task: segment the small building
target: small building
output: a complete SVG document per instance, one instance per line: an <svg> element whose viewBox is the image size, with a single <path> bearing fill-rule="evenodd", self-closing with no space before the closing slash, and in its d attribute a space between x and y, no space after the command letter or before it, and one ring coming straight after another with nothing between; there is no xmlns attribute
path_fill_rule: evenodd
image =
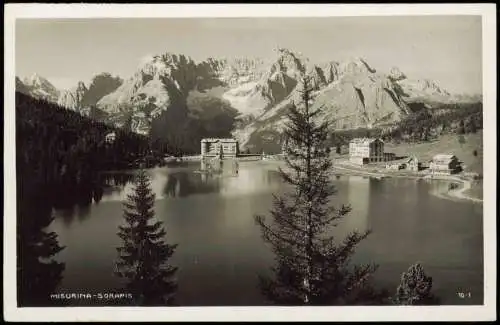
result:
<svg viewBox="0 0 500 325"><path fill-rule="evenodd" d="M448 175L460 172L461 168L461 163L455 155L449 154L439 154L435 155L429 165L430 171L434 174L444 174Z"/></svg>
<svg viewBox="0 0 500 325"><path fill-rule="evenodd" d="M384 150L384 143L381 139L375 138L356 138L351 140L349 144L349 150L350 162L361 165L371 162L376 162L385 161Z"/></svg>
<svg viewBox="0 0 500 325"><path fill-rule="evenodd" d="M235 157L239 154L238 140L231 138L206 138L201 140L201 157Z"/></svg>
<svg viewBox="0 0 500 325"><path fill-rule="evenodd" d="M106 134L105 138L105 142L108 143L114 143L116 139L116 134L115 132L111 132L111 133Z"/></svg>
<svg viewBox="0 0 500 325"><path fill-rule="evenodd" d="M413 156L409 158L408 158L405 163L406 164L406 168L411 171L419 171L420 169L421 164L419 162L417 157Z"/></svg>

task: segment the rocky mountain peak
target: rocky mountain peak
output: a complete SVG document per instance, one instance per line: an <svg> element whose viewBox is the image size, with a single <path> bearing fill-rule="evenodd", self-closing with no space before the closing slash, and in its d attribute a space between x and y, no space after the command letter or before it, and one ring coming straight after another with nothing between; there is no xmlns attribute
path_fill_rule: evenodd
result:
<svg viewBox="0 0 500 325"><path fill-rule="evenodd" d="M180 55L167 52L161 55L156 55L152 56L147 59L143 60L139 68L139 72L145 75L148 75L154 78L158 78L160 76L169 76L175 71L188 67L194 68L195 65L192 59L181 54Z"/></svg>
<svg viewBox="0 0 500 325"><path fill-rule="evenodd" d="M57 90L55 86L54 86L46 79L42 77L36 73L34 73L30 76L23 79L24 84L30 87L42 88L48 90Z"/></svg>
<svg viewBox="0 0 500 325"><path fill-rule="evenodd" d="M28 85L29 86L33 86L42 84L44 81L48 81L36 73L33 73L33 74L23 79L24 84Z"/></svg>
<svg viewBox="0 0 500 325"><path fill-rule="evenodd" d="M389 78L394 81L397 81L401 80L406 79L406 75L402 72L400 70L398 67L392 67L389 74Z"/></svg>
<svg viewBox="0 0 500 325"><path fill-rule="evenodd" d="M217 78L225 84L232 87L238 86L250 82L254 82L261 78L265 71L266 63L263 59L259 58L234 57L232 58L227 58L217 59L209 58L198 65L202 71L203 74Z"/></svg>
<svg viewBox="0 0 500 325"><path fill-rule="evenodd" d="M30 76L18 81L16 79L16 85L21 87L20 81L24 86L23 90L33 97L46 100L53 102L57 102L59 95L59 90L51 83L46 79L36 73L35 73Z"/></svg>
<svg viewBox="0 0 500 325"><path fill-rule="evenodd" d="M83 108L82 104L84 97L89 89L85 85L83 81L79 81L76 86L68 90L62 92L58 99L57 103L62 106L75 111L81 111Z"/></svg>
<svg viewBox="0 0 500 325"><path fill-rule="evenodd" d="M20 78L16 76L15 79L15 83L16 91L18 91L24 94L25 94L29 95L30 91L29 87L23 83Z"/></svg>
<svg viewBox="0 0 500 325"><path fill-rule="evenodd" d="M385 74L377 71L362 57L353 57L343 61L328 61L324 63L312 63L300 53L286 48L277 47L272 59L240 57L226 58L208 58L196 64L190 57L169 52L145 58L132 76L125 81L115 80L110 76L103 76L99 87L90 85L89 88L107 88L107 92L95 91L94 101L98 109L104 111L114 123L132 117L133 125L140 125L140 131L146 134L153 125L164 128L162 121L170 116L182 116L188 114L187 99L203 95L221 98L229 102L232 107L239 111L242 123L238 124L238 134L246 134L246 139L258 138L261 131L277 130L285 115L286 108L299 97L298 88L304 75L310 77L317 105L323 106L325 112L320 118L334 120L337 128L346 129L390 124L399 120L408 113L407 98L425 96L430 93L446 96L447 92L430 80L409 80L396 66ZM87 89L79 83L74 91L65 93L60 100L65 106L78 107L81 98L80 93Z"/></svg>
<svg viewBox="0 0 500 325"><path fill-rule="evenodd" d="M359 57L353 57L340 63L339 67L342 74L354 75L359 74L363 74L374 73L377 71L371 67L363 58Z"/></svg>
<svg viewBox="0 0 500 325"><path fill-rule="evenodd" d="M82 81L80 81L77 83L76 90L80 90L87 91L87 88L84 82Z"/></svg>
<svg viewBox="0 0 500 325"><path fill-rule="evenodd" d="M426 98L435 100L440 99L445 99L450 96L449 92L439 86L435 81L427 79L404 79L399 81L399 85L401 86L408 97L416 99Z"/></svg>
<svg viewBox="0 0 500 325"><path fill-rule="evenodd" d="M270 74L277 73L281 72L286 74L291 77L298 77L306 73L306 67L308 60L302 57L301 53L296 53L288 49L283 48L279 48L276 50L277 54L277 58L275 62L271 67Z"/></svg>

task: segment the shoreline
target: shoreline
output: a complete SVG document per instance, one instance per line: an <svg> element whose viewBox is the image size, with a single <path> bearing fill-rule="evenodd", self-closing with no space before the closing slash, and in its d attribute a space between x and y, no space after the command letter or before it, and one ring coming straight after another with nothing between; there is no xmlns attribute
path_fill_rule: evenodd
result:
<svg viewBox="0 0 500 325"><path fill-rule="evenodd" d="M434 180L438 180L452 182L456 182L461 184L458 188L437 193L431 193L443 199L466 201L483 204L483 199L470 196L464 193L471 188L472 184L471 180L464 179L456 176L436 175L397 174L395 174L388 172L383 172L365 171L355 168L351 168L340 162L335 160L332 168L334 174L365 176L378 179L389 178L404 178L411 179ZM279 165L283 165L284 161L273 161Z"/></svg>
<svg viewBox="0 0 500 325"><path fill-rule="evenodd" d="M335 170L343 170L355 175L359 175L377 178L408 178L412 179L435 180L439 180L451 182L457 182L461 184L458 188L437 193L432 193L439 197L445 199L454 199L470 201L474 203L483 203L483 199L478 198L470 196L464 193L471 188L472 184L471 180L464 179L456 176L436 175L413 175L395 174L380 172L371 172L358 170L349 168L344 165L337 165L332 168Z"/></svg>
<svg viewBox="0 0 500 325"><path fill-rule="evenodd" d="M465 201L481 204L483 203L483 199L464 194L468 190L472 188L472 181L467 179L461 178L457 176L447 175L442 175L420 174L400 172L399 173L369 170L361 170L356 166L351 166L343 160L337 159L333 159L332 173L338 175L347 175L364 176L377 179L390 178L399 178L446 181L452 183L460 183L459 187L454 189L450 189L431 194L439 197L443 199ZM281 167L285 165L285 162L281 160L267 159L263 160L259 159L243 159L239 162L253 162L258 161L262 163ZM114 172L124 173L122 172L133 174L136 169L126 169L128 170L114 171L107 171L103 173L116 173ZM187 159L183 162L196 162L198 157L194 156Z"/></svg>

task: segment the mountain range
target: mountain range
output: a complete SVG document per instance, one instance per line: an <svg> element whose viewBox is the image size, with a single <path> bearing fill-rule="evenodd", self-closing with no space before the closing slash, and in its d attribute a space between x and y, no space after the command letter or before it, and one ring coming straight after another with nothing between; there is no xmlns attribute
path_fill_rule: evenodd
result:
<svg viewBox="0 0 500 325"><path fill-rule="evenodd" d="M378 71L362 58L353 58L349 60L314 63L300 54L283 48L277 48L275 57L267 60L255 58L219 59L210 58L198 63L189 57L168 53L153 56L138 66L135 73L127 79L123 80L108 73L103 73L94 77L90 85L80 82L70 90L60 91L44 78L36 74L23 80L16 77L16 90L38 98L42 98L86 115L105 120L143 134L155 134L161 137L178 136L179 132L196 141L202 137L228 133L238 138L242 147L258 147L265 143L279 143L287 109L291 105L300 101L300 81L305 76L309 76L312 84L314 102L311 109L322 107L322 113L317 119L329 119L335 129L350 129L390 125L399 121L412 112L415 103L423 103L431 107L436 104L463 101L476 101L482 99L461 95L452 95L432 80L416 80L408 77L396 67L387 72ZM194 118L212 125L209 131L200 124L191 123ZM201 133L208 132L212 134L191 134L194 124ZM215 120L223 121L224 127L217 126Z"/></svg>

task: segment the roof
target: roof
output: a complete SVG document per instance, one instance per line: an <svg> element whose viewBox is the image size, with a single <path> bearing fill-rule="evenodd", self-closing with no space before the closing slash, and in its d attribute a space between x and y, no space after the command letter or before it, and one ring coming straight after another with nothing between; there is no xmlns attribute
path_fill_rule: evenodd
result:
<svg viewBox="0 0 500 325"><path fill-rule="evenodd" d="M205 138L200 141L202 142L237 142L237 140L233 138Z"/></svg>
<svg viewBox="0 0 500 325"><path fill-rule="evenodd" d="M366 144L371 143L377 140L382 142L384 141L379 138L355 138L351 140L350 143L361 143Z"/></svg>
<svg viewBox="0 0 500 325"><path fill-rule="evenodd" d="M447 160L452 160L453 158L457 158L454 155L450 154L438 154L433 157L433 160L440 160L438 161Z"/></svg>
<svg viewBox="0 0 500 325"><path fill-rule="evenodd" d="M405 160L406 163L410 163L408 162L414 161L418 162L418 158L414 156L411 156Z"/></svg>

